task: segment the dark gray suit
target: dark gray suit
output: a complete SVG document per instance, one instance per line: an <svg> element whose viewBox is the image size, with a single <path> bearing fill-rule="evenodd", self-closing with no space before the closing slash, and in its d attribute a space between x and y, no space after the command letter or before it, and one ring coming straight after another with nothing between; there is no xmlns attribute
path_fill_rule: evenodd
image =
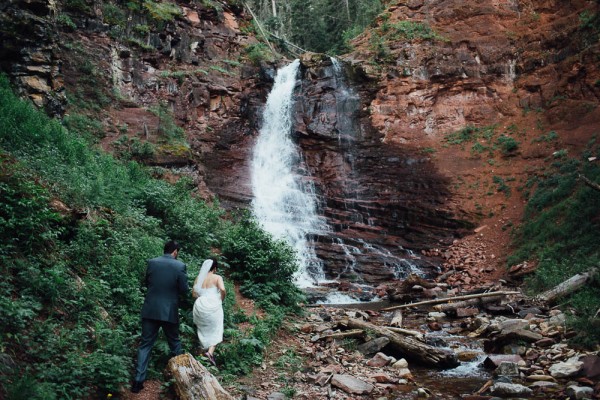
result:
<svg viewBox="0 0 600 400"><path fill-rule="evenodd" d="M185 263L177 260L169 253L162 256L149 260L147 266L145 283L148 288L141 313L142 321L142 335L141 342L139 347L135 380L141 382L145 380L150 353L158 335L159 328L162 328L166 336L172 355L177 355L182 353L181 343L179 337L179 322L178 309L179 295L188 291L188 281Z"/></svg>

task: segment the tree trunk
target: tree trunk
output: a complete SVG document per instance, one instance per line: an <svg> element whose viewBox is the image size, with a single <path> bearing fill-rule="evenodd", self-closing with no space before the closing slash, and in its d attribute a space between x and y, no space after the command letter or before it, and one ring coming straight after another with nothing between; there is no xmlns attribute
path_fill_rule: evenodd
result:
<svg viewBox="0 0 600 400"><path fill-rule="evenodd" d="M465 300L452 303L434 305L433 309L440 312L455 311L459 308L466 308L470 306L477 306L500 301L504 297L502 294L497 296L492 296L488 297Z"/></svg>
<svg viewBox="0 0 600 400"><path fill-rule="evenodd" d="M593 269L585 273L578 274L565 281L551 289L537 296L536 295L536 299L551 303L557 299L573 292L585 285L586 282L596 273L596 269Z"/></svg>
<svg viewBox="0 0 600 400"><path fill-rule="evenodd" d="M444 303L448 303L457 300L465 300L479 298L494 296L503 295L503 296L507 295L522 294L519 292L513 291L509 292L505 291L499 291L495 292L492 292L476 294L460 296L451 297L447 298L430 300L412 303L404 304L405 305L394 306L382 309L382 311L389 311L397 309L419 306L424 305L428 305Z"/></svg>
<svg viewBox="0 0 600 400"><path fill-rule="evenodd" d="M179 400L235 400L232 396L222 388L217 379L201 364L188 352L170 359L167 368L167 373L175 379L175 391Z"/></svg>
<svg viewBox="0 0 600 400"><path fill-rule="evenodd" d="M377 335L385 337L390 340L389 346L400 352L405 357L419 362L425 365L440 368L451 368L456 367L459 363L456 356L453 352L434 347L421 342L412 337L404 336L400 334L393 332L388 329L361 320L353 319L347 319L340 321L340 326L341 324L353 329L363 329L368 332L372 332Z"/></svg>

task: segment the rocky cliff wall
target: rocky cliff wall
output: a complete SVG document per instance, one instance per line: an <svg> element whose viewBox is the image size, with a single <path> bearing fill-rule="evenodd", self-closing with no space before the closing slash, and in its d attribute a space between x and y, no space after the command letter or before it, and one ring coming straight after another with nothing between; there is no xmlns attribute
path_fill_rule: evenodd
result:
<svg viewBox="0 0 600 400"><path fill-rule="evenodd" d="M409 0L393 3L372 28L354 41L355 51L343 56L341 65L324 56L303 56L300 81L296 90L296 117L293 135L302 152L304 166L314 182L322 212L331 230L314 238L317 252L325 262L327 276L375 282L400 276L414 269L438 265L438 260L420 255L418 251L448 246L474 223L486 225L486 217L517 221L523 201L490 191L492 178L526 180L525 171L542 171L544 158L564 145L579 150L591 135L598 120L597 106L599 93L597 2L523 1L512 0L436 1ZM134 28L147 25L147 17L133 14L120 26L110 19L100 2L82 1L83 8L74 10L70 1L13 0L0 5L0 69L9 73L22 92L54 116L83 112L100 123L107 134L97 139L104 148L166 169L161 173L168 179L192 175L202 197L217 196L226 207L247 206L252 196L249 180L249 160L260 123L261 110L278 66L271 63L251 64L245 54L248 46L257 42L247 30L249 18L241 8L220 2L218 8L181 1L181 14L167 22L134 35ZM468 126L499 126L508 136L518 124L520 150L509 155L489 154L487 162L468 149L447 146L446 134ZM185 141L167 141L161 106L185 132ZM561 141L548 146L526 144L549 129L560 129ZM147 142L153 145L153 154L141 154L136 146ZM498 242L500 247L508 243L507 233Z"/></svg>

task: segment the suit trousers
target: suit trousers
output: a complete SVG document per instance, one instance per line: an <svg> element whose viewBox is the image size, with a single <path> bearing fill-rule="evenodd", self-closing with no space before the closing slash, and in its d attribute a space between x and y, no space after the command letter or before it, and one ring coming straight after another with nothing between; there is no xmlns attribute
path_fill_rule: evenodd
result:
<svg viewBox="0 0 600 400"><path fill-rule="evenodd" d="M151 351L158 336L159 329L162 327L164 333L171 351L171 355L175 356L183 353L179 335L179 324L164 321L142 318L142 329L141 342L138 351L137 363L135 381L141 382L145 381Z"/></svg>

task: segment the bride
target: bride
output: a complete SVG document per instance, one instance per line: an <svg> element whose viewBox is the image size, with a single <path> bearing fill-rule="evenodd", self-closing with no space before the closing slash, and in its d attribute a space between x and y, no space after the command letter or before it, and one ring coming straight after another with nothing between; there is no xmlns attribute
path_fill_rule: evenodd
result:
<svg viewBox="0 0 600 400"><path fill-rule="evenodd" d="M197 334L203 350L207 350L205 354L211 364L215 366L214 352L216 345L223 341L223 321L224 317L223 313L222 302L225 298L226 292L222 277L216 274L217 268L217 262L208 258L203 264L193 286L192 296L196 298L193 309L193 318L194 322L197 327Z"/></svg>

